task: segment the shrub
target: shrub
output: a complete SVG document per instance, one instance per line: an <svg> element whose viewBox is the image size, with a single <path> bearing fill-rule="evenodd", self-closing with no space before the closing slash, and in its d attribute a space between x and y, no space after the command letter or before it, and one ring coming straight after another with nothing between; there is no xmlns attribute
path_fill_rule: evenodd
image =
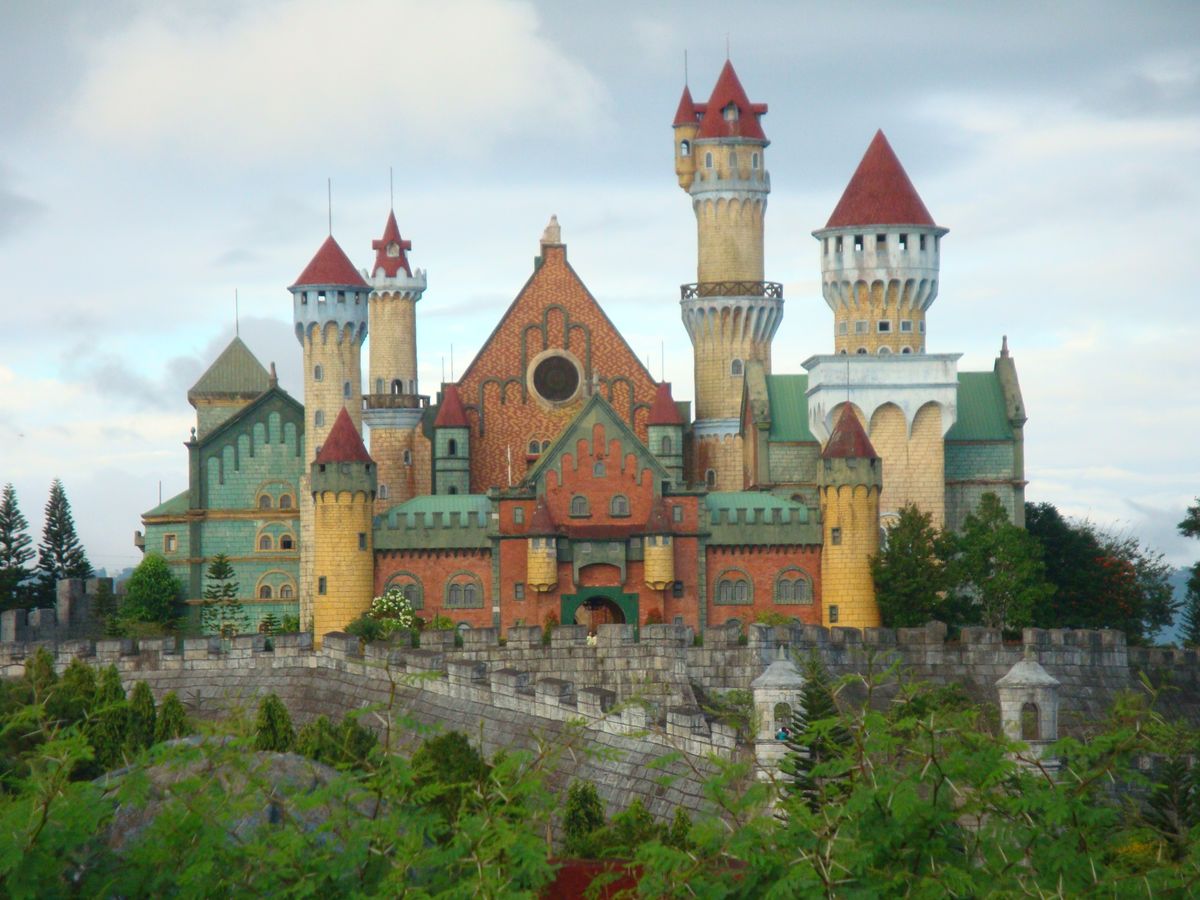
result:
<svg viewBox="0 0 1200 900"><path fill-rule="evenodd" d="M762 624L770 626L784 626L793 624L793 618L781 613L777 611L765 611L757 613L753 621L757 624Z"/></svg>
<svg viewBox="0 0 1200 900"><path fill-rule="evenodd" d="M132 573L126 584L126 593L120 607L120 617L126 622L150 622L166 625L172 621L174 604L181 592L180 582L172 573L164 558L156 554L148 554Z"/></svg>
<svg viewBox="0 0 1200 900"><path fill-rule="evenodd" d="M454 731L425 740L412 759L414 781L419 787L431 789L432 793L429 805L440 812L449 822L456 820L472 787L486 777L489 767L480 753L473 747L465 734Z"/></svg>
<svg viewBox="0 0 1200 900"><path fill-rule="evenodd" d="M362 768L379 742L371 730L359 724L357 720L349 716L344 717L340 725L335 726L323 714L303 727L297 735L295 746L297 752L316 761L340 768Z"/></svg>
<svg viewBox="0 0 1200 900"><path fill-rule="evenodd" d="M135 753L152 745L155 739L156 723L155 703L151 692L145 681L137 681L129 698L128 721L126 735L126 743L129 750Z"/></svg>
<svg viewBox="0 0 1200 900"><path fill-rule="evenodd" d="M300 620L298 615L284 615L281 620L280 629L281 633L297 633L301 631Z"/></svg>
<svg viewBox="0 0 1200 900"><path fill-rule="evenodd" d="M384 625L380 620L375 618L368 613L364 613L349 623L345 628L346 633L356 637L361 641L367 643L384 639Z"/></svg>
<svg viewBox="0 0 1200 900"><path fill-rule="evenodd" d="M179 738L191 733L191 727L185 710L176 693L172 690L164 698L158 714L155 729L155 741L159 742Z"/></svg>
<svg viewBox="0 0 1200 900"><path fill-rule="evenodd" d="M434 616L427 625L427 630L438 631L445 631L454 630L456 626L453 620L446 616L438 614Z"/></svg>
<svg viewBox="0 0 1200 900"><path fill-rule="evenodd" d="M65 669L57 685L46 705L47 712L51 718L68 724L81 722L90 711L96 700L97 682L95 670L78 658L74 658Z"/></svg>
<svg viewBox="0 0 1200 900"><path fill-rule="evenodd" d="M295 734L288 711L277 695L272 692L261 701L256 718L255 749L261 751L289 752L295 744Z"/></svg>
<svg viewBox="0 0 1200 900"><path fill-rule="evenodd" d="M129 715L129 707L119 674L115 666L110 665L101 672L95 696L94 714L85 722L84 733L93 749L95 763L101 773L124 762Z"/></svg>
<svg viewBox="0 0 1200 900"><path fill-rule="evenodd" d="M599 849L594 835L605 826L604 806L593 783L585 781L574 781L569 788L563 817L564 851L566 855L577 857L595 857Z"/></svg>
<svg viewBox="0 0 1200 900"><path fill-rule="evenodd" d="M258 628L258 632L268 636L276 634L280 629L280 623L276 616L272 613L268 613L259 620Z"/></svg>
<svg viewBox="0 0 1200 900"><path fill-rule="evenodd" d="M368 614L380 623L383 637L389 636L395 631L414 628L415 618L411 604L401 589L394 587L387 590L384 594L373 599Z"/></svg>

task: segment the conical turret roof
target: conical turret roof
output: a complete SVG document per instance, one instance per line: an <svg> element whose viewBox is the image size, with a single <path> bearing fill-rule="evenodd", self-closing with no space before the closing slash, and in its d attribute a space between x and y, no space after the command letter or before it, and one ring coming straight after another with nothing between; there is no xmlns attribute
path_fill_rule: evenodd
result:
<svg viewBox="0 0 1200 900"><path fill-rule="evenodd" d="M827 223L826 228L855 227L874 225L910 225L936 227L934 220L924 204L883 132L879 129L876 133Z"/></svg>
<svg viewBox="0 0 1200 900"><path fill-rule="evenodd" d="M550 510L543 497L539 497L529 523L527 533L532 536L547 536L556 534L558 530Z"/></svg>
<svg viewBox="0 0 1200 900"><path fill-rule="evenodd" d="M304 286L322 286L369 287L331 234L322 244L320 248L292 286L293 288Z"/></svg>
<svg viewBox="0 0 1200 900"><path fill-rule="evenodd" d="M763 141L767 140L759 119L767 112L767 105L750 102L731 63L727 59L707 104L698 134L698 138L715 138L738 137ZM737 115L727 118L725 111L732 104L736 109Z"/></svg>
<svg viewBox="0 0 1200 900"><path fill-rule="evenodd" d="M671 521L666 509L666 505L660 497L654 504L646 525L646 533L658 535L670 534L672 530Z"/></svg>
<svg viewBox="0 0 1200 900"><path fill-rule="evenodd" d="M684 424L672 396L670 383L662 382L657 385L655 398L648 415L647 425L655 425L678 426Z"/></svg>
<svg viewBox="0 0 1200 900"><path fill-rule="evenodd" d="M372 241L372 247L376 252L373 273L377 275L381 271L388 277L394 278L402 268L411 277L412 273L406 253L411 249L411 241L402 240L393 209L389 214L382 238ZM394 244L398 249L397 255L389 255L389 249Z"/></svg>
<svg viewBox="0 0 1200 900"><path fill-rule="evenodd" d="M693 100L689 87L685 86L673 122L673 126L696 124L699 114L703 112L703 108L698 110L696 105Z"/></svg>
<svg viewBox="0 0 1200 900"><path fill-rule="evenodd" d="M859 420L850 404L846 402L843 406L838 420L821 455L823 459L851 458L858 459L875 459L879 458Z"/></svg>
<svg viewBox="0 0 1200 900"><path fill-rule="evenodd" d="M366 448L346 409L343 406L314 462L319 464L349 462L371 463L373 461Z"/></svg>
<svg viewBox="0 0 1200 900"><path fill-rule="evenodd" d="M239 337L235 337L188 392L189 402L200 396L229 395L255 396L267 390L271 384L270 375Z"/></svg>
<svg viewBox="0 0 1200 900"><path fill-rule="evenodd" d="M442 403L440 403L434 424L434 428L447 427L470 427L456 384L448 384L443 387Z"/></svg>

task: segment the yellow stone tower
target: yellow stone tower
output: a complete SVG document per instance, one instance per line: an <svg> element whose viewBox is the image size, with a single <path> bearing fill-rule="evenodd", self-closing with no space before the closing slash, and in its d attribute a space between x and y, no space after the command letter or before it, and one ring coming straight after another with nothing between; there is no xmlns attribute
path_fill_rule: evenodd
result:
<svg viewBox="0 0 1200 900"><path fill-rule="evenodd" d="M341 412L346 412L356 433L361 430L362 404L360 349L367 333L369 287L331 234L289 290L293 296L295 333L303 348L305 417L305 454L309 462L315 459ZM307 477L302 475L300 489L301 534L300 540L299 602L301 625L306 628L313 619L314 582L313 577L314 527L312 494Z"/></svg>
<svg viewBox="0 0 1200 900"><path fill-rule="evenodd" d="M422 409L429 399L419 395L416 356L416 305L427 286L425 271L411 269L407 256L412 243L401 238L394 212L390 212L382 238L373 242L376 256L371 274L369 370L363 416L369 428L371 451L378 466L377 514L412 497L431 493L430 443L419 431Z"/></svg>
<svg viewBox="0 0 1200 900"><path fill-rule="evenodd" d="M314 513L314 549L312 555L315 592L313 603L313 634L318 645L326 633L339 631L369 608L374 590L373 519L377 480L374 462L368 454L347 410L342 409L311 467L310 482Z"/></svg>
<svg viewBox="0 0 1200 900"><path fill-rule="evenodd" d="M819 489L823 534L821 562L823 625L859 628L878 627L881 623L869 561L879 550L879 506L882 483L882 464L852 406L846 403L821 455L819 475Z"/></svg>
<svg viewBox="0 0 1200 900"><path fill-rule="evenodd" d="M748 361L760 361L768 374L771 367L771 341L783 315L782 285L764 281L763 232L770 181L765 164L766 139L760 121L768 106L750 102L731 64L727 61L707 103L696 104L686 86L674 120L676 172L680 186L690 194L697 221L698 281L681 287L682 317L694 347L695 407L693 479L720 490L740 490L744 485L739 417L745 368Z"/></svg>

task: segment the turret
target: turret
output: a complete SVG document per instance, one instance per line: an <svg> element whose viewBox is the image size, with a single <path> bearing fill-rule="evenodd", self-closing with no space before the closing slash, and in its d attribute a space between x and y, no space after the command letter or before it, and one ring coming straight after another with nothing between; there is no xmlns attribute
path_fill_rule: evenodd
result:
<svg viewBox="0 0 1200 900"><path fill-rule="evenodd" d="M433 472L433 493L438 494L465 494L470 492L470 461L469 424L456 384L445 384L434 425Z"/></svg>
<svg viewBox="0 0 1200 900"><path fill-rule="evenodd" d="M390 212L381 238L371 244L377 254L371 271L369 368L363 417L370 428L371 449L379 467L379 494L377 512L430 490L428 443L419 437L418 428L426 399L419 394L416 357L416 331L415 308L427 285L425 271L412 269L407 256L412 244L401 237L394 212Z"/></svg>
<svg viewBox="0 0 1200 900"><path fill-rule="evenodd" d="M660 498L655 503L648 520L643 544L644 562L644 581L647 587L655 591L663 591L672 586L675 580L674 547L670 519Z"/></svg>
<svg viewBox="0 0 1200 900"><path fill-rule="evenodd" d="M695 105L686 89L674 121L676 165L680 185L690 194L697 221L698 249L697 282L681 287L682 317L694 346L695 390L696 478L721 489L739 489L743 486L738 419L746 361L757 360L770 372L771 342L783 314L782 285L764 281L763 234L770 180L765 166L765 149L769 143L760 122L768 106L750 102L730 62L726 62L708 102Z"/></svg>
<svg viewBox="0 0 1200 900"><path fill-rule="evenodd" d="M310 488L314 511L312 560L315 589L312 605L314 636L318 644L326 633L341 630L370 607L374 585L373 538L373 507L377 485L375 467L347 410L342 409L310 468Z"/></svg>
<svg viewBox="0 0 1200 900"><path fill-rule="evenodd" d="M683 421L672 395L670 383L662 382L657 386L655 398L647 419L649 450L664 465L677 485L683 483Z"/></svg>
<svg viewBox="0 0 1200 900"><path fill-rule="evenodd" d="M544 498L539 498L529 524L527 536L526 583L530 590L541 593L552 591L557 585L557 531L552 516Z"/></svg>
<svg viewBox="0 0 1200 900"><path fill-rule="evenodd" d="M839 353L860 354L921 353L925 350L926 312L938 294L940 239L949 231L936 225L882 131L876 133L825 227L812 233L819 240L824 298L835 313L835 350Z"/></svg>
<svg viewBox="0 0 1200 900"><path fill-rule="evenodd" d="M823 533L823 544L821 557L823 622L826 626L879 627L880 619L869 560L879 551L879 502L882 485L882 464L852 406L846 403L822 453L818 474Z"/></svg>
<svg viewBox="0 0 1200 900"><path fill-rule="evenodd" d="M250 403L273 385L274 379L237 336L231 342L187 393L187 400L197 411L197 437L202 438L213 429Z"/></svg>
<svg viewBox="0 0 1200 900"><path fill-rule="evenodd" d="M360 350L368 330L368 299L370 288L333 237L329 236L289 290L293 294L295 332L304 349L304 396L306 412L306 451L312 459L322 445L341 409L347 409L356 431L361 432L361 371Z"/></svg>

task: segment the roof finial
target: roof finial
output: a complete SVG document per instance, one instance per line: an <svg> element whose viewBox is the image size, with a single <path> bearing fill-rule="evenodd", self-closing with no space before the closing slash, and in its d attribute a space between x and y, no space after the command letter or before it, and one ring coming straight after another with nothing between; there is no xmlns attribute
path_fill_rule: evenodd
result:
<svg viewBox="0 0 1200 900"><path fill-rule="evenodd" d="M1007 335L1002 335L1002 345L1000 354L1001 358L1009 358L1010 354L1007 342Z"/></svg>
<svg viewBox="0 0 1200 900"><path fill-rule="evenodd" d="M556 214L553 214L543 232L541 239L542 245L551 244L561 244L561 228L558 222Z"/></svg>
<svg viewBox="0 0 1200 900"><path fill-rule="evenodd" d="M331 181L331 177L327 177L327 208L328 230L329 235L332 236L332 204Z"/></svg>
<svg viewBox="0 0 1200 900"><path fill-rule="evenodd" d="M271 361L270 366L269 383L272 388L277 386L278 380L275 361Z"/></svg>

